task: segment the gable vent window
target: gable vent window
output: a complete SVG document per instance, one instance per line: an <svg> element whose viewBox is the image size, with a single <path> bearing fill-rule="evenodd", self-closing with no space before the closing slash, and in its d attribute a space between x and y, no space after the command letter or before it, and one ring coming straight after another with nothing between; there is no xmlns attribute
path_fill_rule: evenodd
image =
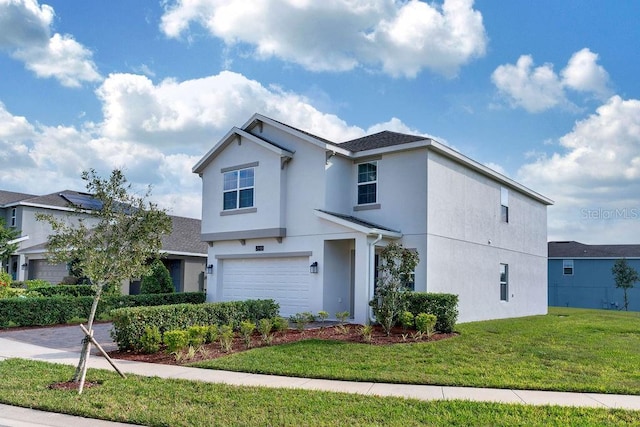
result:
<svg viewBox="0 0 640 427"><path fill-rule="evenodd" d="M377 203L377 162L368 162L366 163L358 164L358 205L369 204Z"/></svg>
<svg viewBox="0 0 640 427"><path fill-rule="evenodd" d="M223 209L228 210L254 207L254 168L247 168L245 169L235 170L224 173Z"/></svg>
<svg viewBox="0 0 640 427"><path fill-rule="evenodd" d="M500 195L501 203L501 221L507 223L509 222L509 205L508 200L509 198L508 189L501 187Z"/></svg>
<svg viewBox="0 0 640 427"><path fill-rule="evenodd" d="M573 275L574 271L574 263L572 259L570 260L563 260L563 275Z"/></svg>

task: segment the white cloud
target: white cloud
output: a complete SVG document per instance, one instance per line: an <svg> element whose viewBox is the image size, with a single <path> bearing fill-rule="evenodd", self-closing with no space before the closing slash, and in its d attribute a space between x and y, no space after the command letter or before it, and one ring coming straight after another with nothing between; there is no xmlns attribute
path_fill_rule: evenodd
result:
<svg viewBox="0 0 640 427"><path fill-rule="evenodd" d="M69 35L54 34L50 36L50 27L55 14L52 7L45 5L40 6L36 0L0 0L0 48L9 52L13 58L23 61L27 69L33 71L38 77L58 79L62 85L70 87L78 87L84 82L92 82L99 81L101 77L95 64L92 60L92 52L86 48Z"/></svg>
<svg viewBox="0 0 640 427"><path fill-rule="evenodd" d="M598 55L592 52L589 49L585 48L572 55L567 66L561 73L564 85L577 91L589 92L593 93L601 98L611 95L611 91L609 88L609 78L608 74L604 68L597 64Z"/></svg>
<svg viewBox="0 0 640 427"><path fill-rule="evenodd" d="M611 94L608 75L602 66L597 64L598 55L585 48L573 54L568 63L559 76L554 70L552 64L545 64L534 68L532 55L521 55L515 65L511 64L501 65L492 73L492 81L499 91L514 108L521 107L530 112L536 113L560 106L570 107L574 105L568 100L567 89L594 95L603 99Z"/></svg>
<svg viewBox="0 0 640 427"><path fill-rule="evenodd" d="M640 100L631 99L625 100L618 96L613 96L592 115L576 124L571 132L559 139L564 152L542 157L522 167L518 172L519 178L523 183L555 200L556 205L549 209L549 239L578 240L592 243L637 242L640 238L640 201L637 196L640 192ZM634 208L638 215L634 220L630 214Z"/></svg>
<svg viewBox="0 0 640 427"><path fill-rule="evenodd" d="M104 136L114 139L134 140L153 145L160 144L171 152L192 152L206 148L214 143L216 134L221 136L232 127L244 123L255 111L332 140L342 140L363 135L363 129L351 127L334 115L322 113L313 107L305 97L274 87L267 87L238 73L223 71L218 75L180 82L173 80L164 80L156 85L148 77L131 74L111 74L96 92L103 103L104 122L101 126Z"/></svg>
<svg viewBox="0 0 640 427"><path fill-rule="evenodd" d="M259 2L249 2L238 0L178 0L168 5L160 27L168 37L178 37L188 32L192 22L205 27L210 34L223 40L227 46L248 45L255 47L254 54L261 59L275 57L298 64L312 71L348 71L358 66L379 67L389 75L413 77L425 68L450 77L455 76L462 65L485 54L487 39L481 14L473 8L473 0L445 0L442 6L412 0L405 2L386 0L361 0L355 1L329 0L321 1L299 0L266 0Z"/></svg>

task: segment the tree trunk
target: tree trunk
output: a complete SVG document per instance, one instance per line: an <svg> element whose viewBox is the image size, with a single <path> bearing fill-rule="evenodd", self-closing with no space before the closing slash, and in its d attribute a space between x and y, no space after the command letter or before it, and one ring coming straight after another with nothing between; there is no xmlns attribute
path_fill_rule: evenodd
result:
<svg viewBox="0 0 640 427"><path fill-rule="evenodd" d="M86 373L87 365L87 361L89 356L90 348L90 341L87 336L85 336L78 365L74 374L72 381L75 382L79 382L83 378ZM88 323L88 327L89 335L93 333L92 327L95 315L102 291L102 285L99 285L96 291L89 316Z"/></svg>

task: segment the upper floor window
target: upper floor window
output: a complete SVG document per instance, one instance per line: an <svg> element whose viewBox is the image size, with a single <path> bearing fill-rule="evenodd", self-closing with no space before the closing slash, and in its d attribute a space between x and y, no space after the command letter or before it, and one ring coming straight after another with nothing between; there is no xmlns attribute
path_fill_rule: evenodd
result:
<svg viewBox="0 0 640 427"><path fill-rule="evenodd" d="M500 195L501 211L501 218L502 222L504 222L508 223L509 221L509 216L508 189L501 187Z"/></svg>
<svg viewBox="0 0 640 427"><path fill-rule="evenodd" d="M358 164L358 205L367 204L372 204L377 202L377 162L370 162Z"/></svg>
<svg viewBox="0 0 640 427"><path fill-rule="evenodd" d="M224 173L223 209L228 210L254 207L254 167L248 168L230 171Z"/></svg>
<svg viewBox="0 0 640 427"><path fill-rule="evenodd" d="M563 260L563 275L573 275L574 269L574 263L572 259L565 259L567 260Z"/></svg>
<svg viewBox="0 0 640 427"><path fill-rule="evenodd" d="M12 208L11 210L11 214L10 225L11 227L15 227L16 225L16 220L17 222L16 215L16 208Z"/></svg>
<svg viewBox="0 0 640 427"><path fill-rule="evenodd" d="M508 301L509 283L508 264L500 264L500 301Z"/></svg>

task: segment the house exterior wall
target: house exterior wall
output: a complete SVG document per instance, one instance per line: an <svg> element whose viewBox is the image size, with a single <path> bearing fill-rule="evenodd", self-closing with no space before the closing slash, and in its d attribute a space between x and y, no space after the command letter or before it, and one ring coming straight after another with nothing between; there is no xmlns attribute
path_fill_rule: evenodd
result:
<svg viewBox="0 0 640 427"><path fill-rule="evenodd" d="M612 269L617 259L609 258L549 258L548 263L548 302L550 306L555 306L619 310L624 308L624 291L615 287L615 281L612 273ZM634 311L640 311L640 286L636 283L634 288L628 290L629 310ZM563 275L563 263L564 259L573 260L573 275ZM640 259L632 259L628 258L627 261L630 266L640 273Z"/></svg>
<svg viewBox="0 0 640 427"><path fill-rule="evenodd" d="M501 184L436 153L430 152L428 164L428 196L427 291L459 294L460 322L488 319L543 314L547 313L546 260L546 206L537 202L513 189L509 189L509 223L501 221L500 200ZM507 264L509 268L509 288L508 301L500 301L500 264Z"/></svg>
<svg viewBox="0 0 640 427"><path fill-rule="evenodd" d="M207 300L214 301L222 300L226 260L301 256L319 264L318 274L309 274L309 301L305 311L328 311L333 318L336 311L351 311L355 322L364 323L371 317L368 302L372 296L375 251L392 241L317 217L314 210L322 210L347 215L400 232L403 246L417 251L420 258L415 274L415 291L457 293L460 298L460 322L547 313L547 278L546 205L521 192L516 185L509 187L509 223L501 223L501 188L505 184L426 146L418 146L402 151L382 151L377 155L353 159L310 141L299 135L264 123L245 130L295 155L283 167L279 153L245 137L240 145L233 140L208 161L201 173L203 181L203 237L211 242L207 264L214 264L214 273L207 278ZM255 212L222 216L222 169L252 162L256 162ZM357 164L368 160L377 161L377 206L357 206ZM243 233L256 229L277 227L286 228L286 236L242 238ZM500 299L500 264L509 264L509 290L507 302Z"/></svg>

